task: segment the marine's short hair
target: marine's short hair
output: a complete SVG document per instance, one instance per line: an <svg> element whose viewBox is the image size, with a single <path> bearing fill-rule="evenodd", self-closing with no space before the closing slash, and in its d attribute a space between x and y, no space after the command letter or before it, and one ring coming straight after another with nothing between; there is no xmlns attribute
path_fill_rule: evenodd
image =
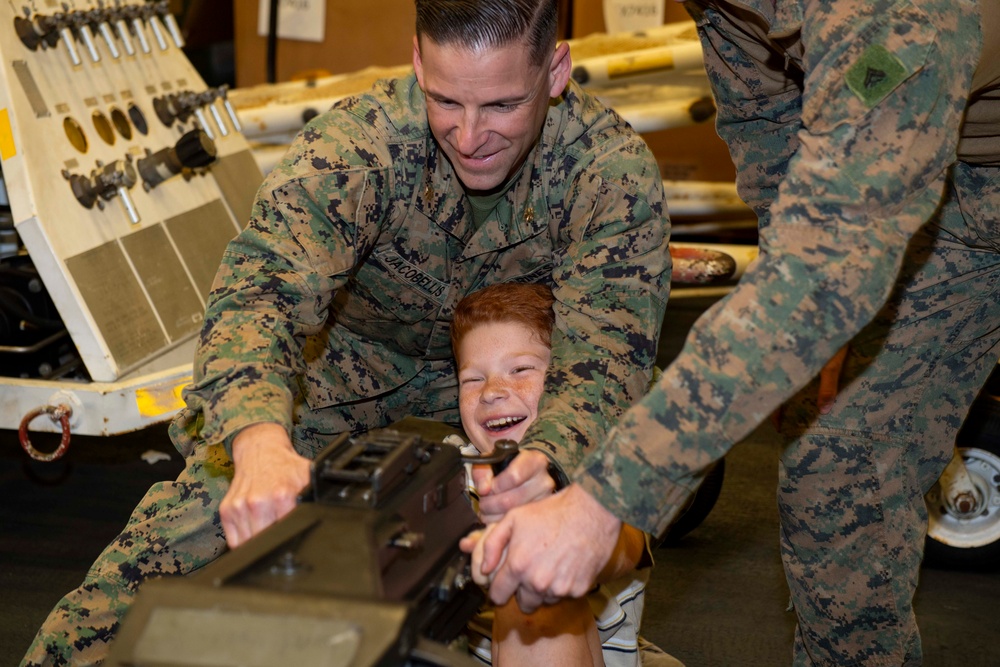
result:
<svg viewBox="0 0 1000 667"><path fill-rule="evenodd" d="M453 349L456 354L463 337L479 325L512 322L526 326L544 345L550 345L554 319L553 309L554 297L550 288L542 284L500 283L483 288L464 297L456 307L450 332Z"/></svg>
<svg viewBox="0 0 1000 667"><path fill-rule="evenodd" d="M439 44L459 45L472 50L501 47L522 41L529 47L530 62L537 66L544 65L555 47L558 17L557 0L416 0L416 33L419 39L426 37Z"/></svg>

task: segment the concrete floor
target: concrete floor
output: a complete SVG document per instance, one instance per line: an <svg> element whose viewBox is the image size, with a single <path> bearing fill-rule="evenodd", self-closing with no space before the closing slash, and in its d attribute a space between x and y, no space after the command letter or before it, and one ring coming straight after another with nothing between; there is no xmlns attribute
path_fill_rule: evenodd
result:
<svg viewBox="0 0 1000 667"><path fill-rule="evenodd" d="M676 546L657 550L657 565L648 591L644 635L691 667L770 667L789 665L794 624L778 553L777 518L774 495L780 446L774 432L765 425L730 452L720 500L706 521ZM0 432L0 665L16 665L41 621L63 593L79 583L93 559L123 525L132 508L152 482L174 477L182 465L174 453L173 460L149 465L139 458L148 448L173 453L163 427L155 427L142 432L110 438L75 438L65 459L48 465L32 462L20 451L15 431ZM1000 573L953 572L924 568L916 605L928 667L989 667L1000 665L1000 625L995 611L1000 604ZM680 347L681 335L706 304L676 300L671 304L662 350L666 357Z"/></svg>
<svg viewBox="0 0 1000 667"><path fill-rule="evenodd" d="M793 612L787 611L789 600L778 550L778 524L775 494L780 443L771 427L764 425L727 455L726 475L719 501L705 522L673 548L658 550L656 568L648 590L645 635L690 667L771 667L791 664L791 650L795 621ZM915 604L927 667L994 667L1000 664L1000 625L995 611L1000 603L1000 572L983 573L937 570L924 567Z"/></svg>

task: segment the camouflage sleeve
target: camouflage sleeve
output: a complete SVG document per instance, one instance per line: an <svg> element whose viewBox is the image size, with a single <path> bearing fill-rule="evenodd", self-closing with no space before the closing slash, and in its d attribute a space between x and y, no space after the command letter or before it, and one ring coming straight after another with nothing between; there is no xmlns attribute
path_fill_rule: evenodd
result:
<svg viewBox="0 0 1000 667"><path fill-rule="evenodd" d="M909 237L931 216L942 196L946 171L954 159L962 114L978 50L979 31L974 4L942 0L903 2L859 0L816 4L802 17L803 63L809 65L802 84L799 139L770 206L770 224L761 230L760 257L733 292L698 320L680 354L651 392L622 418L603 447L588 456L572 477L620 518L657 534L667 527L706 468L819 372L823 364L871 319L889 296ZM737 30L718 15L708 12L701 28L714 48L715 73L726 78L717 88L725 119L741 114L729 108L741 105L768 105L754 95L755 72L767 68L761 54L726 36ZM773 168L783 147L765 145L783 136L764 131L733 151L739 171ZM773 52L769 61L782 63L785 54ZM785 109L794 107L779 94L777 104Z"/></svg>
<svg viewBox="0 0 1000 667"><path fill-rule="evenodd" d="M587 449L602 441L610 425L647 390L656 353L656 345L663 318L670 280L669 225L659 171L651 153L638 136L629 133L629 138L604 147L606 151L580 171L565 198L570 204L558 235L553 278L556 323L552 337L552 359L538 418L523 440L527 448L540 448L568 471L578 464Z"/></svg>
<svg viewBox="0 0 1000 667"><path fill-rule="evenodd" d="M762 227L767 226L770 214L769 207L776 195L782 175L787 172L789 160L798 148L798 132L801 128L801 72L791 67L773 67L775 56L768 46L754 40L744 31L728 23L722 16L710 9L701 10L693 1L686 5L698 25L706 67L717 104L716 127L721 138L726 141L737 169L736 182L740 196L757 214Z"/></svg>
<svg viewBox="0 0 1000 667"><path fill-rule="evenodd" d="M319 331L327 318L327 309L336 291L344 284L358 254L373 241L371 237L386 214L387 170L373 166L337 162L332 156L364 153L352 149L364 136L321 127L323 116L295 142L284 161L271 173L259 191L247 227L229 244L214 282L195 359L193 384L184 391L189 410L202 413L200 435L206 442L229 442L240 429L255 423L276 422L291 430L293 402L297 386L295 378L303 369L301 345L304 338Z"/></svg>

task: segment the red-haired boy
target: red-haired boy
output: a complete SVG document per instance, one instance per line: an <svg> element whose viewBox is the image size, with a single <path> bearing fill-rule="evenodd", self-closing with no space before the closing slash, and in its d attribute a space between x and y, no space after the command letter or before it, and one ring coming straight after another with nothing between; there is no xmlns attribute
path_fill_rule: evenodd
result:
<svg viewBox="0 0 1000 667"><path fill-rule="evenodd" d="M456 307L451 334L459 384L459 405L463 428L474 449L483 454L491 453L499 439L520 441L537 414L551 355L550 340L553 324L553 295L549 288L536 284L504 283L487 287L465 297ZM470 623L472 649L477 658L500 665L606 665L610 667L639 666L638 633L650 557L645 533L624 524L616 551L598 579L600 584L587 598L559 600L526 616L513 600ZM525 503L546 496L555 491L555 483L547 473L548 459L541 451L523 450L518 457L530 457L534 465L518 468L533 471L525 488ZM480 495L488 494L493 478L486 470L477 471L476 489ZM487 525L499 520L500 516L480 515Z"/></svg>

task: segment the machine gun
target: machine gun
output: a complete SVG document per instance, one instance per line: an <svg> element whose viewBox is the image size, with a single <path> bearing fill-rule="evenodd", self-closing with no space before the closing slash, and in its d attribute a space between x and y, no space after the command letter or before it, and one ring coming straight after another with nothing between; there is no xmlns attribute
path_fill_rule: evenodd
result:
<svg viewBox="0 0 1000 667"><path fill-rule="evenodd" d="M409 665L473 665L470 656L448 648L477 610L484 597L469 575L469 557L458 549L458 541L479 523L465 494L463 459L456 447L441 445L441 438L428 436L433 423L406 419L394 428L355 437L342 436L322 452L313 464L311 485L290 514L235 550L190 576L150 581L145 585L123 623L106 665L116 667L287 667L351 667ZM515 445L479 462L493 463L516 455Z"/></svg>

